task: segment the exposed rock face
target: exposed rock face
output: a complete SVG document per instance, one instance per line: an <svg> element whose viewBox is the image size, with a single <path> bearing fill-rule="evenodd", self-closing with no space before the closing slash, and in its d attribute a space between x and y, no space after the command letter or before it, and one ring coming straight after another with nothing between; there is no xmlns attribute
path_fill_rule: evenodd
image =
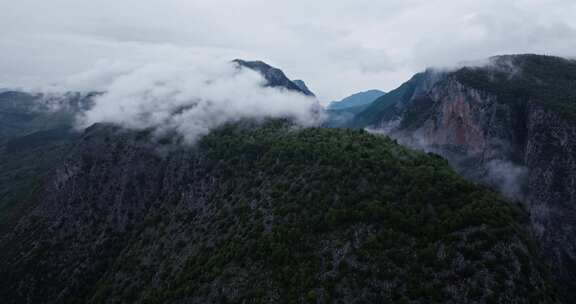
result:
<svg viewBox="0 0 576 304"><path fill-rule="evenodd" d="M527 114L526 144L523 152L524 164L530 169L527 186L527 197L528 209L531 213L536 236L543 241L544 248L548 249L545 253L553 262L554 270L559 277L566 283L573 296L576 288L576 125L574 121L568 120L557 113L546 110L539 106L531 104Z"/></svg>
<svg viewBox="0 0 576 304"><path fill-rule="evenodd" d="M466 147L469 153L474 154L478 154L485 150L486 144L486 140L480 125L476 124L474 116L479 110L472 108L471 104L466 101L470 98L479 101L478 106L481 106L487 103L474 91L468 92L458 83L450 81L442 85L434 88L430 93L431 100L443 100L438 111L437 116L430 120L435 125L425 127L427 134L426 138L429 138L431 143L438 145L453 145Z"/></svg>
<svg viewBox="0 0 576 304"><path fill-rule="evenodd" d="M567 293L573 296L576 289L576 123L568 111L558 111L559 103L550 103L540 92L554 91L565 99L568 107L574 102L571 87L549 89L554 84L570 82L563 79L545 79L534 67L546 69L559 69L558 74L576 78L576 74L566 72L576 66L574 62L560 59L528 55L515 57L506 56L494 59L496 72L491 71L492 67L479 68L472 71L474 78L484 79L486 85L482 86L461 75L470 71L458 71L454 73L425 73L424 78L413 92L379 114L380 119L370 127L394 136L409 145L438 153L446 157L463 175L472 179L490 183L512 198L522 201L529 212L533 230L556 277ZM496 78L511 71L515 73L496 84ZM492 73L497 76L483 76Z"/></svg>

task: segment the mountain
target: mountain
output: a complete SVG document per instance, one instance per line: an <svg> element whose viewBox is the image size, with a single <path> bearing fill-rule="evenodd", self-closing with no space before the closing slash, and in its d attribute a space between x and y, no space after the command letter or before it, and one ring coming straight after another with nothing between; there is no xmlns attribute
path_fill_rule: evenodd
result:
<svg viewBox="0 0 576 304"><path fill-rule="evenodd" d="M62 93L37 93L8 90L0 90L0 236L6 231L10 230L20 217L35 206L28 200L45 180L47 176L59 162L69 147L74 144L79 134L74 127L77 116L90 109L94 104L94 99L103 94L95 92L89 93L70 92ZM273 87L296 91L303 94L313 96L310 91L301 89L286 77L282 71L259 61L249 61L235 60L235 64L240 68L249 68L261 73L267 81L266 85Z"/></svg>
<svg viewBox="0 0 576 304"><path fill-rule="evenodd" d="M0 298L3 303L343 303L357 302L432 303L560 303L557 285L544 261L551 261L539 239L534 235L533 216L491 189L463 179L438 154L415 151L401 146L419 126L408 124L391 132L399 141L355 129L304 128L284 119L245 120L225 125L209 133L193 146L183 145L174 133L157 139L152 129L128 130L111 124L96 124L79 133L69 132L74 116L93 103L90 95L77 99L57 97L59 107L46 106L51 97L11 91L3 104L12 122L5 128L0 146ZM415 97L446 80L446 75L429 71L419 75L398 100L388 99L396 120L405 118ZM269 85L294 90L285 77L266 64L248 62L246 67L262 72ZM381 118L375 128L386 126L388 121Z"/></svg>
<svg viewBox="0 0 576 304"><path fill-rule="evenodd" d="M73 92L62 94L50 94L32 93L17 91L4 91L0 93L0 144L14 137L26 135L38 131L43 131L55 128L64 128L72 126L76 114L90 107L92 98L98 94L95 93L85 94Z"/></svg>
<svg viewBox="0 0 576 304"><path fill-rule="evenodd" d="M387 93L377 90L371 90L369 91L357 93L345 98L340 101L331 102L328 106L326 111L328 115L328 121L324 124L328 127L343 127L349 125L352 119L359 113L365 110L371 103L385 95Z"/></svg>
<svg viewBox="0 0 576 304"><path fill-rule="evenodd" d="M432 70L427 70L426 72L416 74L409 80L396 89L393 90L374 101L374 102L357 114L348 124L349 127L363 128L377 125L379 121L393 121L398 115L398 111L403 110L403 105L407 102L414 96L418 96L419 92L423 90L425 91L437 81L437 73Z"/></svg>
<svg viewBox="0 0 576 304"><path fill-rule="evenodd" d="M324 126L329 127L336 128L345 127L349 125L351 121L355 118L357 114L363 111L367 106L358 106L356 107L347 108L335 110L326 110L327 118L328 119L324 122Z"/></svg>
<svg viewBox="0 0 576 304"><path fill-rule="evenodd" d="M491 184L513 199L521 201L530 215L531 230L543 250L543 258L553 270L556 279L571 299L576 295L576 198L576 61L556 57L526 54L492 57L485 66L471 66L443 72L429 70L416 76L397 89L384 96L393 98L376 102L355 117L350 125L356 127L367 127L394 137L408 145L441 154L463 175L470 179Z"/></svg>
<svg viewBox="0 0 576 304"><path fill-rule="evenodd" d="M351 108L355 108L363 106L367 106L379 98L386 94L385 92L378 90L369 90L362 92L356 93L343 99L339 101L334 101L329 104L327 108L329 110L339 110Z"/></svg>
<svg viewBox="0 0 576 304"><path fill-rule="evenodd" d="M238 67L243 68L248 68L258 72L262 75L267 82L267 85L271 87L283 88L289 90L298 92L304 94L304 95L313 97L314 95L306 86L301 80L298 84L294 82L287 77L282 70L271 66L261 61L247 61L239 59L232 60ZM301 88L302 84L304 86Z"/></svg>
<svg viewBox="0 0 576 304"><path fill-rule="evenodd" d="M525 215L494 192L465 181L449 168L445 160L437 156L404 148L392 140L357 130L301 128L283 120L270 120L264 123L244 122L226 125L205 137L194 147L171 145L168 141L160 148L147 131L130 131L100 124L90 127L71 147L64 160L34 198L37 205L0 244L0 296L4 303L40 302L45 303L203 303L226 302L271 303L306 302L409 302L416 303L537 302L556 303L556 297L546 270L538 260L538 251L524 229Z"/></svg>
<svg viewBox="0 0 576 304"><path fill-rule="evenodd" d="M315 94L309 89L304 81L299 79L297 80L292 80L293 83L297 85L300 89L306 93L306 95L315 96Z"/></svg>

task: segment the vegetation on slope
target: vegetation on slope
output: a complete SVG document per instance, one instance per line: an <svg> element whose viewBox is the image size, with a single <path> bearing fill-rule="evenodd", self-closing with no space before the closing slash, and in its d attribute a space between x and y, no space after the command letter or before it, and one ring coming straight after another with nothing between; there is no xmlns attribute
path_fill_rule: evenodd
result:
<svg viewBox="0 0 576 304"><path fill-rule="evenodd" d="M576 61L551 56L529 55L510 55L491 58L491 65L480 67L465 67L451 74L463 84L491 93L496 94L501 102L517 102L534 101L565 115L571 118L576 118Z"/></svg>
<svg viewBox="0 0 576 304"><path fill-rule="evenodd" d="M359 92L354 94L350 96L346 97L339 101L332 101L327 107L328 110L341 110L349 108L355 108L364 106L365 107L369 105L374 101L380 97L386 94L385 92L378 90L367 90L369 91Z"/></svg>
<svg viewBox="0 0 576 304"><path fill-rule="evenodd" d="M23 136L11 138L0 145L0 235L14 225L20 216L31 210L34 206L32 199L61 157L67 150L67 146L74 137L74 133L66 127L36 132Z"/></svg>
<svg viewBox="0 0 576 304"><path fill-rule="evenodd" d="M456 175L441 157L405 149L389 138L374 136L360 130L299 129L280 121L271 121L261 128L239 124L228 125L204 137L195 153L202 155L203 174L218 181L218 189L205 198L205 205L191 209L174 207L163 201L162 212L150 214L114 265L100 281L91 299L93 303L111 302L118 298L129 302L162 303L183 301L187 303L326 303L349 302L451 303L554 302L553 292L546 278L546 271L536 259L536 253L521 226L523 215L495 193L466 181Z"/></svg>
<svg viewBox="0 0 576 304"><path fill-rule="evenodd" d="M377 124L381 120L389 115L394 115L393 106L408 99L413 95L414 91L420 83L424 76L425 75L421 73L415 75L408 81L404 83L399 87L377 99L361 112L356 115L349 125L349 127L356 128L363 128Z"/></svg>

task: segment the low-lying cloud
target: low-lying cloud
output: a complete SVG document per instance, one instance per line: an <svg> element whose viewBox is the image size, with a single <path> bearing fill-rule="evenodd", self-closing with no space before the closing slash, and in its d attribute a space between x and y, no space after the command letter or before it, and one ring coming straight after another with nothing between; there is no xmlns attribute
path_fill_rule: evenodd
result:
<svg viewBox="0 0 576 304"><path fill-rule="evenodd" d="M264 78L258 72L245 68L240 68L232 62L210 58L193 59L189 58L165 58L161 61L144 64L135 68L124 70L124 66L117 67L112 75L108 69L86 72L70 80L83 82L100 81L103 94L94 99L94 106L78 117L78 127L82 128L100 122L116 124L129 129L154 129L156 134L160 136L168 132L176 132L188 143L193 143L199 138L222 124L248 118L281 117L291 118L301 125L308 126L318 124L321 119L317 100L299 93L279 88L266 87ZM114 76L102 82L101 73Z"/></svg>
<svg viewBox="0 0 576 304"><path fill-rule="evenodd" d="M434 153L442 156L448 161L453 169L461 175L468 179L488 185L497 190L509 199L522 201L525 197L529 172L529 168L504 159L491 159L480 161L479 155L469 154L454 151L448 147L431 143L429 138L418 132L399 132L397 128L400 121L396 120L391 122L387 125L377 129L371 128L365 129L370 133L389 136L397 140L400 144L429 153Z"/></svg>
<svg viewBox="0 0 576 304"><path fill-rule="evenodd" d="M486 179L490 184L495 185L507 198L522 200L526 191L525 187L527 183L528 173L528 168L514 164L512 162L499 159L495 159L486 163L487 174Z"/></svg>

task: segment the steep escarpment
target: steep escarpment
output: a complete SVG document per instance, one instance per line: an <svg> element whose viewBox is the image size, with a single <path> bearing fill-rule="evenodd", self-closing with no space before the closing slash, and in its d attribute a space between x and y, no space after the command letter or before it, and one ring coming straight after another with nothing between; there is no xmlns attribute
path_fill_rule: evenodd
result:
<svg viewBox="0 0 576 304"><path fill-rule="evenodd" d="M442 303L555 302L554 292L547 278L547 270L537 260L537 250L522 226L525 216L494 192L466 181L456 175L441 157L405 149L390 139L355 130L301 129L285 121L273 120L262 123L245 122L223 126L205 137L194 148L175 145L176 138L168 137L159 143L151 140L149 131L128 131L107 125L96 125L88 129L74 145L36 199L40 205L0 242L0 297L7 303L118 303L208 303L219 302L286 303L383 302Z"/></svg>
<svg viewBox="0 0 576 304"><path fill-rule="evenodd" d="M576 104L576 62L560 58L534 55L498 56L491 59L491 64L481 67L467 67L453 71L425 75L433 85L428 87L423 86L408 98L396 101L394 106L381 113L371 127L388 133L409 145L438 153L448 158L453 166L464 176L493 184L508 196L523 202L530 215L533 230L542 248L547 261L553 268L558 281L564 286L567 293L576 289L574 284L576 253L575 217L576 201L574 194L575 169L574 164L574 153L576 146L576 122L573 109Z"/></svg>

